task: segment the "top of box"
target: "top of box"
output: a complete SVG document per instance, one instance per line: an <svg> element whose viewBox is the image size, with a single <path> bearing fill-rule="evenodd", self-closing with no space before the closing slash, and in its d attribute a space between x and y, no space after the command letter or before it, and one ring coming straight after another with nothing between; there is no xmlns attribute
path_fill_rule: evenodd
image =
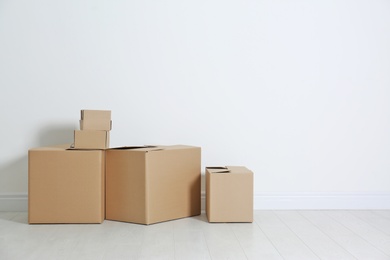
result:
<svg viewBox="0 0 390 260"><path fill-rule="evenodd" d="M105 149L76 149L72 148L72 144L60 144L62 145L58 145L42 147L32 148L28 150L31 151L66 151L70 150L79 151L102 151Z"/></svg>
<svg viewBox="0 0 390 260"><path fill-rule="evenodd" d="M145 145L141 146L125 146L107 149L110 150L128 150L140 152L149 152L156 151L169 150L186 149L199 148L199 147L184 145L172 145L168 146L160 145Z"/></svg>
<svg viewBox="0 0 390 260"><path fill-rule="evenodd" d="M42 147L32 148L28 150L30 151L64 151L68 149L71 145L72 144L60 144L62 145L57 145Z"/></svg>
<svg viewBox="0 0 390 260"><path fill-rule="evenodd" d="M109 110L81 110L81 120L94 120L98 119L108 121L112 120L111 119L111 111Z"/></svg>
<svg viewBox="0 0 390 260"><path fill-rule="evenodd" d="M206 167L206 170L210 172L211 173L222 173L239 174L244 174L253 173L249 169L243 166L225 166L221 167L219 166L217 167Z"/></svg>

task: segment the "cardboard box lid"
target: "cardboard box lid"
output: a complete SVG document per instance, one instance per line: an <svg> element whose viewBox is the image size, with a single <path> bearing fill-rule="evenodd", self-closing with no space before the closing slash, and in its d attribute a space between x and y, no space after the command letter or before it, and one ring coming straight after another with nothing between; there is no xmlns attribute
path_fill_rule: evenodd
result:
<svg viewBox="0 0 390 260"><path fill-rule="evenodd" d="M253 172L243 166L218 166L214 167L206 167L206 170L213 174L216 173L221 173L240 174L253 174Z"/></svg>
<svg viewBox="0 0 390 260"><path fill-rule="evenodd" d="M111 110L90 110L84 109L82 110L81 111L81 120L90 119L94 120L97 119L101 119L110 121L111 119Z"/></svg>
<svg viewBox="0 0 390 260"><path fill-rule="evenodd" d="M181 145L172 145L168 146L160 145L142 145L140 146L125 146L107 149L110 150L126 150L140 152L145 152L143 153L150 152L161 151L166 150L170 150L185 149L200 148L195 146Z"/></svg>

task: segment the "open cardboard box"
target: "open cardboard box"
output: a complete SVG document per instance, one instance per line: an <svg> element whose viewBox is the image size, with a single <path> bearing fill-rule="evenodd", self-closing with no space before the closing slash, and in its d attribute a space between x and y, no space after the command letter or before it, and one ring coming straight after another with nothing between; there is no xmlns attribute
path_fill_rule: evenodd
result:
<svg viewBox="0 0 390 260"><path fill-rule="evenodd" d="M228 166L224 167L206 167L206 212L209 222L253 222L253 172L244 167L238 166Z"/></svg>

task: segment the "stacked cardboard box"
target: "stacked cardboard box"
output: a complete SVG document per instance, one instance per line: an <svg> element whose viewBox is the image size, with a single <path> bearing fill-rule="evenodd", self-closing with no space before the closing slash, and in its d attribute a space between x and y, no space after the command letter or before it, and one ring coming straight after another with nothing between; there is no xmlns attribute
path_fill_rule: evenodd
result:
<svg viewBox="0 0 390 260"><path fill-rule="evenodd" d="M73 148L78 149L105 149L109 147L109 134L112 127L111 115L111 111L107 110L81 110L80 130L74 130L74 144Z"/></svg>
<svg viewBox="0 0 390 260"><path fill-rule="evenodd" d="M74 145L60 145L52 147L42 147L29 150L29 166L28 164L29 192L28 208L29 214L29 223L101 223L105 217L105 153L104 149L109 147L109 132L111 129L111 111L103 110L81 110L80 130L75 130L74 135Z"/></svg>

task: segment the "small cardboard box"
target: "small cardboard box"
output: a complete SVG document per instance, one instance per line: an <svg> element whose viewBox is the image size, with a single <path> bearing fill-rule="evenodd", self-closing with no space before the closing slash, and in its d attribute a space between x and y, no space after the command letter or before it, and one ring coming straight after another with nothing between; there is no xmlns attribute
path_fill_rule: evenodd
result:
<svg viewBox="0 0 390 260"><path fill-rule="evenodd" d="M70 145L61 145L61 146L30 149L28 155L28 219L29 223L101 223L104 219L104 182L105 158L103 150L66 150Z"/></svg>
<svg viewBox="0 0 390 260"><path fill-rule="evenodd" d="M186 217L197 215L201 214L201 203L200 199L201 183L201 149L198 147L179 145L173 146L158 146L126 147L106 150L106 219L143 224L151 224Z"/></svg>
<svg viewBox="0 0 390 260"><path fill-rule="evenodd" d="M225 167L206 167L206 212L209 222L253 222L253 172L244 167L236 166L229 166Z"/></svg>
<svg viewBox="0 0 390 260"><path fill-rule="evenodd" d="M110 110L81 110L81 114L80 127L81 130L102 130L109 131L112 129L111 112Z"/></svg>
<svg viewBox="0 0 390 260"><path fill-rule="evenodd" d="M107 149L109 146L109 132L107 131L93 130L75 130L74 133L74 148L77 149Z"/></svg>

